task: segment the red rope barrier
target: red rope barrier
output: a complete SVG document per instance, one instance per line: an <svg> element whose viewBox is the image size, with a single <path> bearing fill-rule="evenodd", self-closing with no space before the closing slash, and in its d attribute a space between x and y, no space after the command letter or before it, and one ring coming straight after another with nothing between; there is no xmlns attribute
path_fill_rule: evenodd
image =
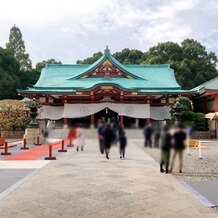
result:
<svg viewBox="0 0 218 218"><path fill-rule="evenodd" d="M24 137L23 142L23 147L22 147L19 149L26 150L30 148L28 147L27 146L27 141Z"/></svg>
<svg viewBox="0 0 218 218"><path fill-rule="evenodd" d="M8 142L5 142L5 151L0 154L3 155L11 155L10 151L9 153L8 150Z"/></svg>
<svg viewBox="0 0 218 218"><path fill-rule="evenodd" d="M64 149L64 140L62 140L62 142L61 149L57 151L60 152L66 152L68 151Z"/></svg>
<svg viewBox="0 0 218 218"><path fill-rule="evenodd" d="M56 160L56 157L53 157L52 154L52 144L51 144L47 147L49 147L49 156L44 158L46 159L44 160Z"/></svg>
<svg viewBox="0 0 218 218"><path fill-rule="evenodd" d="M40 144L39 136L36 137L37 141L35 144L34 142L35 146L39 146L43 144ZM35 140L35 139L34 138L34 140Z"/></svg>

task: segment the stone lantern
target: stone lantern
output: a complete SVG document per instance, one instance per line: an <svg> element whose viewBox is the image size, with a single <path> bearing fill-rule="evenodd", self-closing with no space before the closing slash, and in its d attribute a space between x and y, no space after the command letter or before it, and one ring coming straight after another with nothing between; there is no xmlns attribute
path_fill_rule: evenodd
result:
<svg viewBox="0 0 218 218"><path fill-rule="evenodd" d="M38 101L34 98L29 104L29 114L31 118L31 120L28 126L25 130L25 133L23 137L24 138L26 139L27 145L41 145L43 141L43 137L39 127L38 121L37 123L36 118L38 114L38 109L39 105Z"/></svg>
<svg viewBox="0 0 218 218"><path fill-rule="evenodd" d="M172 114L174 118L175 116L175 121L174 125L179 125L177 124L181 123L181 112L184 108L184 105L180 104L179 101L175 101L177 102L172 106Z"/></svg>

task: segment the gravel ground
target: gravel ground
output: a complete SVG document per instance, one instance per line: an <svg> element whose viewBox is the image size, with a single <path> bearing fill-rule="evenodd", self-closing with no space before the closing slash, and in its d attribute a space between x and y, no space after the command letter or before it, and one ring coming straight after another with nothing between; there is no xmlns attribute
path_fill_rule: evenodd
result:
<svg viewBox="0 0 218 218"><path fill-rule="evenodd" d="M185 151L184 156L184 168L183 173L178 173L178 164L175 164L174 168L174 172L172 173L177 179L185 181L190 181L211 180L218 180L218 141L210 141L212 142L207 145L208 148L202 149L202 155L203 159L199 159L198 156L198 150L196 149L190 149L190 155L187 154L187 151ZM144 148L145 152L159 163L160 155L160 151L159 149L151 148Z"/></svg>

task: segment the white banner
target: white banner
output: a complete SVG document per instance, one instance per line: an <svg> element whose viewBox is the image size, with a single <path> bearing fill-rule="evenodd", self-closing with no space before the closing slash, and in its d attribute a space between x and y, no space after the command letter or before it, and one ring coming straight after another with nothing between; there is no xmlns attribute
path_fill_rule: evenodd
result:
<svg viewBox="0 0 218 218"><path fill-rule="evenodd" d="M94 104L65 104L64 109L64 117L70 118L74 118L88 116L92 114L94 114L106 108L110 109L119 114L122 115L135 118L149 118L150 116L150 105L148 104L129 104L111 103L98 103Z"/></svg>
<svg viewBox="0 0 218 218"><path fill-rule="evenodd" d="M152 106L151 108L150 106L150 118L154 120L159 120L159 121L167 119L171 119L170 109L172 109L168 106L156 107Z"/></svg>
<svg viewBox="0 0 218 218"><path fill-rule="evenodd" d="M64 117L69 118L78 118L88 116L92 114L94 114L106 108L110 109L122 116L125 116L135 118L140 118L144 119L146 118L150 118L154 120L161 120L170 119L171 117L169 112L171 108L166 106L162 107L152 107L151 108L149 104L130 104L110 103L96 103L92 104L66 104L63 106L43 106L39 111L38 119L45 119L58 120Z"/></svg>
<svg viewBox="0 0 218 218"><path fill-rule="evenodd" d="M58 120L63 118L64 106L44 106L39 109L37 118L39 119L43 119Z"/></svg>

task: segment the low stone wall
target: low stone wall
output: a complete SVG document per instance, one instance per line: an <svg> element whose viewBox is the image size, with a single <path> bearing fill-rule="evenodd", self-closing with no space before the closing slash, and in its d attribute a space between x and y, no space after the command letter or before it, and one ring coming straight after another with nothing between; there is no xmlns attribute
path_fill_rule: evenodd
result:
<svg viewBox="0 0 218 218"><path fill-rule="evenodd" d="M1 131L1 137L9 139L22 139L25 132L23 131Z"/></svg>

